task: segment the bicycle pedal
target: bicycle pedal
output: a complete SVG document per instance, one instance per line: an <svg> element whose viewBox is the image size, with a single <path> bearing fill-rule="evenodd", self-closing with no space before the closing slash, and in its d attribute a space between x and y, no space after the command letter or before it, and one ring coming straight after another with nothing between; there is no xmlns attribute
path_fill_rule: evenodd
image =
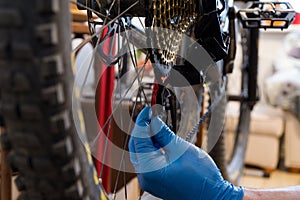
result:
<svg viewBox="0 0 300 200"><path fill-rule="evenodd" d="M247 9L242 9L238 11L237 15L241 22L244 28L262 28L267 29L271 28L284 29L288 28L291 23L295 19L296 13L290 4L291 3L285 2L255 2Z"/></svg>

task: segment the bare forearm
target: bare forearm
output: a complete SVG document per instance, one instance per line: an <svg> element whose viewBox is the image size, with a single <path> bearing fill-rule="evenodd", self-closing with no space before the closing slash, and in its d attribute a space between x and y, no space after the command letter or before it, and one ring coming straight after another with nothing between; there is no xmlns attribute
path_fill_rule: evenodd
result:
<svg viewBox="0 0 300 200"><path fill-rule="evenodd" d="M300 200L300 186L293 186L291 187L282 188L272 189L253 189L245 188L244 191L244 196L243 200L283 200L281 199L288 200Z"/></svg>

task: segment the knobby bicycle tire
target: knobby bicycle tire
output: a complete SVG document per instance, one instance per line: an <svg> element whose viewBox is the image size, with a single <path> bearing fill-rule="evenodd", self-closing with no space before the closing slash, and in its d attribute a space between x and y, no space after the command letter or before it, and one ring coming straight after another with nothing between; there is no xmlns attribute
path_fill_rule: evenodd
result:
<svg viewBox="0 0 300 200"><path fill-rule="evenodd" d="M234 134L233 149L229 158L229 160L226 160L226 152L228 151L226 148L226 136L227 134L224 128L217 142L209 153L212 157L221 171L224 178L235 184L239 184L241 178L243 174L244 162L247 148L247 144L250 132L250 128L251 112L256 101L256 86L257 78L258 44L258 29L242 29L241 32L241 39L242 37L241 46L243 55L242 58L242 66L235 66L237 67L241 67L241 92L238 100L239 104L239 113L237 126ZM226 99L224 102L217 106L216 111L220 113L225 113L226 107ZM231 100L229 96L229 101Z"/></svg>
<svg viewBox="0 0 300 200"><path fill-rule="evenodd" d="M13 168L18 170L18 176L15 181L18 189L22 191L22 199L107 199L99 185L97 176L93 166L91 158L87 153L89 151L86 145L82 143L75 131L71 110L71 103L73 80L71 65L71 39L69 1L65 0L36 0L32 1L24 0L7 1L0 0L0 65L1 99L2 111L6 124L9 139L12 145L11 155L9 157L9 162Z"/></svg>

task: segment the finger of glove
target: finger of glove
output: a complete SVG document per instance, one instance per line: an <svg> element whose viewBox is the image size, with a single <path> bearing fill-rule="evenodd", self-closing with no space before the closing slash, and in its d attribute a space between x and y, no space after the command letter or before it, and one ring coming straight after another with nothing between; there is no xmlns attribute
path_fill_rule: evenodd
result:
<svg viewBox="0 0 300 200"><path fill-rule="evenodd" d="M149 138L150 136L149 125L151 121L151 107L146 106L142 111L141 111L137 117L134 128L131 133L131 136L138 138Z"/></svg>
<svg viewBox="0 0 300 200"><path fill-rule="evenodd" d="M154 145L151 137L150 128L150 124L151 108L149 107L145 107L138 116L136 122L135 126L131 134L131 137L129 143L130 158L132 163L134 166L137 173L147 172L156 170L161 168L165 166L166 160L165 155L163 155L159 148Z"/></svg>
<svg viewBox="0 0 300 200"><path fill-rule="evenodd" d="M176 135L168 127L159 117L154 117L151 121L150 125L153 136L153 143L158 145L166 151L169 155L174 154L182 153L182 151L184 151L188 148L189 144L185 141Z"/></svg>
<svg viewBox="0 0 300 200"><path fill-rule="evenodd" d="M131 152L140 153L145 153L153 151L155 151L160 148L154 144L151 138L151 135L150 131L151 127L149 125L151 120L151 116L152 112L151 111L151 107L145 107L140 113L137 118L136 121L135 126L131 134L131 141L130 146Z"/></svg>
<svg viewBox="0 0 300 200"><path fill-rule="evenodd" d="M128 145L130 156L130 160L131 162L134 166L136 168L139 162L138 163L138 159L134 143L132 136L129 141Z"/></svg>
<svg viewBox="0 0 300 200"><path fill-rule="evenodd" d="M145 126L149 125L151 120L151 116L152 112L151 111L151 107L147 106L139 113L139 114L136 120L136 125L141 126Z"/></svg>
<svg viewBox="0 0 300 200"><path fill-rule="evenodd" d="M155 151L159 148L155 147L152 141L150 131L151 111L151 107L147 106L140 112L136 120L135 126L132 132L131 131L131 136L129 144L129 148L130 152L139 153L145 153Z"/></svg>
<svg viewBox="0 0 300 200"><path fill-rule="evenodd" d="M160 149L155 147L152 142L151 138L139 138L131 136L129 143L130 157L130 159L135 168L136 173L142 173L154 171L162 168L166 166L167 162L166 156L160 151ZM147 128L150 129L149 125Z"/></svg>
<svg viewBox="0 0 300 200"><path fill-rule="evenodd" d="M150 126L143 126L145 127L138 126L136 125L132 131L129 143L129 148L130 152L137 153L145 153L155 151L159 148L153 144L153 143L150 132Z"/></svg>

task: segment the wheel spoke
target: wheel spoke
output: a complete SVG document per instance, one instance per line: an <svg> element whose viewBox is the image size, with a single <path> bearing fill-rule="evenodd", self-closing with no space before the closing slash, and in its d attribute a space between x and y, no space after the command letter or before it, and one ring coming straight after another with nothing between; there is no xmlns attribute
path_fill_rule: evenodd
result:
<svg viewBox="0 0 300 200"><path fill-rule="evenodd" d="M76 52L86 44L92 40L92 38L93 38L102 33L104 29L110 25L112 25L114 23L123 15L129 10L139 3L139 1L137 1L134 3L129 7L113 19L108 22L108 23L104 25L97 31L93 34L89 36L86 37L84 41L73 50L75 52Z"/></svg>

